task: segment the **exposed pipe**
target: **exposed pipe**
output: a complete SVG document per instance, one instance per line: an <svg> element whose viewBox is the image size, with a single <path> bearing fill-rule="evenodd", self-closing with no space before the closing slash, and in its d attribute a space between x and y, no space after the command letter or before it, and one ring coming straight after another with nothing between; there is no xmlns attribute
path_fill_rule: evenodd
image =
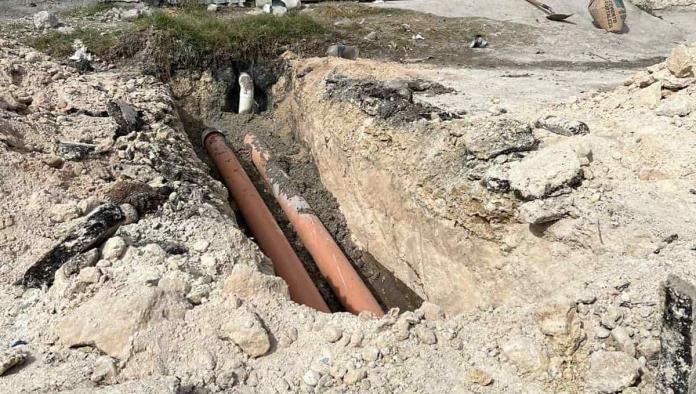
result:
<svg viewBox="0 0 696 394"><path fill-rule="evenodd" d="M239 79L238 78L240 89L239 103L239 107L238 114L247 114L252 112L254 100L254 88L253 81L249 74L245 73L241 73Z"/></svg>
<svg viewBox="0 0 696 394"><path fill-rule="evenodd" d="M268 149L254 134L246 134L244 143L251 148L251 158L256 167L268 185L305 246L332 288L338 299L349 312L356 314L367 311L379 316L385 314L379 304L334 240L328 231L303 197L292 188L289 176L272 161Z"/></svg>
<svg viewBox="0 0 696 394"><path fill-rule="evenodd" d="M276 274L287 282L291 298L298 303L306 305L323 312L331 312L283 233L234 154L226 144L225 137L221 131L214 129L207 129L202 136L203 144L219 171L228 189L261 249L272 260Z"/></svg>

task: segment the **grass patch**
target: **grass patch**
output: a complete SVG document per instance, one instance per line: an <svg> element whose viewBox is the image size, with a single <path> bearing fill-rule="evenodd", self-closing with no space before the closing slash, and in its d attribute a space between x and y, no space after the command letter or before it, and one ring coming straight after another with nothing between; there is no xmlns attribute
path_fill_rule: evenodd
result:
<svg viewBox="0 0 696 394"><path fill-rule="evenodd" d="M114 5L109 3L98 2L98 3L91 4L83 6L73 9L65 11L59 13L60 16L77 18L82 17L90 17L107 11L114 7Z"/></svg>
<svg viewBox="0 0 696 394"><path fill-rule="evenodd" d="M31 38L27 44L34 48L57 58L63 58L71 55L74 51L72 47L73 43L76 39L82 40L89 52L101 57L107 54L119 41L119 36L124 32L120 31L114 31L102 32L96 29L88 28L78 29L69 34L63 34L53 31Z"/></svg>
<svg viewBox="0 0 696 394"><path fill-rule="evenodd" d="M255 61L275 59L283 49L288 49L297 44L323 35L327 32L323 26L308 16L295 12L291 12L282 17L265 14L230 18L221 18L204 10L186 7L175 13L156 11L151 15L140 18L135 23L140 27L121 43L120 51L116 56L125 57L134 54L127 51L144 50L150 66L146 71L161 77L169 76L177 69L209 67L235 60Z"/></svg>
<svg viewBox="0 0 696 394"><path fill-rule="evenodd" d="M320 13L322 17L333 19L340 19L345 18L352 19L365 18L373 16L385 16L389 15L394 16L407 14L410 11L399 9L385 8L368 6L359 4L349 4L326 4L316 8L316 12Z"/></svg>

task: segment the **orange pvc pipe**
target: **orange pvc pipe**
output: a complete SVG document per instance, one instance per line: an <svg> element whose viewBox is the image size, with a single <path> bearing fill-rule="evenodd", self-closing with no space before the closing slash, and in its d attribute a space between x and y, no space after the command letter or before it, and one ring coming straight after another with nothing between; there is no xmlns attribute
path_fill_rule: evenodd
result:
<svg viewBox="0 0 696 394"><path fill-rule="evenodd" d="M323 312L331 312L307 272L249 178L234 154L227 145L224 136L219 130L209 129L203 133L203 144L214 162L242 215L246 221L262 251L270 258L273 263L276 274L287 282L291 298L298 303L306 305Z"/></svg>
<svg viewBox="0 0 696 394"><path fill-rule="evenodd" d="M356 314L367 311L379 316L385 314L379 304L334 240L331 235L303 197L292 190L289 176L270 160L270 154L267 148L253 134L247 134L244 141L251 149L252 161L268 185L305 246L332 288L338 299L349 312Z"/></svg>

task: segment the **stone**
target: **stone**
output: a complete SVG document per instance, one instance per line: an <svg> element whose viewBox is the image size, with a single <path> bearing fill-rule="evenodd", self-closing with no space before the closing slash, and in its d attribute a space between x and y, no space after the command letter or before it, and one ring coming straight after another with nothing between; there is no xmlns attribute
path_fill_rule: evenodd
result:
<svg viewBox="0 0 696 394"><path fill-rule="evenodd" d="M616 327L611 331L611 335L612 339L616 342L621 350L625 353L633 357L637 356L636 355L636 348L634 343L629 334L628 330L624 327Z"/></svg>
<svg viewBox="0 0 696 394"><path fill-rule="evenodd" d="M219 336L223 339L230 339L245 352L248 356L256 358L264 355L270 350L271 346L269 335L259 317L253 312L241 309L238 309L233 312L220 327Z"/></svg>
<svg viewBox="0 0 696 394"><path fill-rule="evenodd" d="M109 239L103 245L101 254L103 259L112 260L112 261L117 260L121 258L125 252L128 246L125 241L122 237L117 236Z"/></svg>
<svg viewBox="0 0 696 394"><path fill-rule="evenodd" d="M642 90L641 91L638 97L638 101L643 104L651 108L654 108L658 106L662 98L662 94L663 82L657 82Z"/></svg>
<svg viewBox="0 0 696 394"><path fill-rule="evenodd" d="M95 362L92 373L90 377L90 380L96 383L104 381L108 382L112 382L116 376L118 372L116 365L114 361L111 357L107 356L100 356Z"/></svg>
<svg viewBox="0 0 696 394"><path fill-rule="evenodd" d="M380 350L375 346L367 346L362 352L362 358L367 362L373 362L378 360L380 356Z"/></svg>
<svg viewBox="0 0 696 394"><path fill-rule="evenodd" d="M324 338L327 342L332 343L339 341L343 335L343 334L342 330L334 326L329 326L324 329L323 334Z"/></svg>
<svg viewBox="0 0 696 394"><path fill-rule="evenodd" d="M478 368L473 368L468 370L467 375L468 379L473 383L477 384L481 386L488 386L492 384L494 380L489 374L482 370Z"/></svg>
<svg viewBox="0 0 696 394"><path fill-rule="evenodd" d="M83 199L82 200L78 202L77 206L81 214L81 215L85 215L89 213L98 206L100 205L100 204L99 200L95 197L94 196L90 196L90 197Z"/></svg>
<svg viewBox="0 0 696 394"><path fill-rule="evenodd" d="M445 314L442 308L438 305L431 303L425 300L417 310L417 313L422 313L425 320L432 321L436 321L445 319Z"/></svg>
<svg viewBox="0 0 696 394"><path fill-rule="evenodd" d="M505 342L501 347L502 352L508 359L512 363L524 373L536 373L547 370L549 363L549 359L545 351L535 342L529 338L520 336L512 338Z"/></svg>
<svg viewBox="0 0 696 394"><path fill-rule="evenodd" d="M693 370L693 337L694 307L696 300L696 286L674 275L669 275L667 279L660 287L660 310L662 311L660 341L661 342L658 368L656 374L656 392L663 393L684 393L691 392L695 389L690 384L696 380L696 375Z"/></svg>
<svg viewBox="0 0 696 394"><path fill-rule="evenodd" d="M590 357L590 368L586 380L588 387L596 392L603 393L612 393L619 392L634 385L637 381L640 375L639 370L640 366L637 360L623 352L601 350L593 353Z"/></svg>
<svg viewBox="0 0 696 394"><path fill-rule="evenodd" d="M140 15L140 10L136 8L133 8L125 10L121 13L121 17L123 20L130 21L137 19Z"/></svg>
<svg viewBox="0 0 696 394"><path fill-rule="evenodd" d="M679 78L687 78L696 76L696 48L682 47L678 47L673 50L671 55L668 58L666 64L668 70L675 76Z"/></svg>
<svg viewBox="0 0 696 394"><path fill-rule="evenodd" d="M437 343L437 339L433 330L423 325L418 325L415 329L415 333L418 339L423 343L428 345L432 345Z"/></svg>
<svg viewBox="0 0 696 394"><path fill-rule="evenodd" d="M637 349L638 353L644 357L649 362L658 360L661 346L659 339L650 338L642 341L638 344Z"/></svg>
<svg viewBox="0 0 696 394"><path fill-rule="evenodd" d="M197 240L192 246L194 251L201 253L205 253L208 249L210 244L211 243L206 240Z"/></svg>
<svg viewBox="0 0 696 394"><path fill-rule="evenodd" d="M559 220L568 215L571 203L568 198L547 198L549 199L536 200L523 203L518 210L518 218L522 223L535 224L540 224L547 223Z"/></svg>
<svg viewBox="0 0 696 394"><path fill-rule="evenodd" d="M140 286L128 286L117 290L102 287L94 296L57 323L56 330L61 343L69 347L89 345L116 359L123 360L127 359L131 353L132 337L140 330L151 324L166 320L176 320L183 319L189 306L181 297L154 287Z"/></svg>
<svg viewBox="0 0 696 394"><path fill-rule="evenodd" d="M676 116L681 117L687 116L696 111L696 100L691 99L690 97L684 94L674 94L661 102L661 103L656 109L656 114L661 116L674 117Z"/></svg>
<svg viewBox="0 0 696 394"><path fill-rule="evenodd" d="M49 214L52 221L59 223L67 222L80 216L80 212L76 204L72 203L64 203L62 204L57 204L51 207Z"/></svg>
<svg viewBox="0 0 696 394"><path fill-rule="evenodd" d="M202 303L209 297L210 291L210 285L206 284L200 284L193 286L187 296L187 300L189 300L193 305L198 305Z"/></svg>
<svg viewBox="0 0 696 394"><path fill-rule="evenodd" d="M233 267L231 274L225 280L222 291L228 295L233 295L242 299L250 299L259 296L270 296L274 298L289 299L289 294L286 282L281 278L264 274L253 268L247 265L238 264Z"/></svg>
<svg viewBox="0 0 696 394"><path fill-rule="evenodd" d="M318 385L321 378L321 375L317 372L312 370L308 370L303 376L303 381L306 385L311 386L313 387Z"/></svg>
<svg viewBox="0 0 696 394"><path fill-rule="evenodd" d="M142 115L140 111L125 101L119 100L114 100L107 103L107 113L114 121L118 126L115 137L125 136L132 132L140 131L143 125Z"/></svg>
<svg viewBox="0 0 696 394"><path fill-rule="evenodd" d="M41 11L33 15L33 24L36 29L41 30L53 28L57 27L60 23L57 17L52 13L48 11Z"/></svg>
<svg viewBox="0 0 696 394"><path fill-rule="evenodd" d="M614 307L609 307L606 312L601 315L600 322L603 326L611 330L618 326L620 322L621 322L623 318L623 314L618 308Z"/></svg>
<svg viewBox="0 0 696 394"><path fill-rule="evenodd" d="M63 166L64 162L64 161L60 156L51 154L43 160L45 164L52 168L59 169Z"/></svg>
<svg viewBox="0 0 696 394"><path fill-rule="evenodd" d="M219 8L220 7L216 4L211 4L207 6L207 11L212 12L217 12Z"/></svg>
<svg viewBox="0 0 696 394"><path fill-rule="evenodd" d="M367 372L363 369L355 369L347 372L343 378L344 383L348 385L353 385L360 382L361 381L367 377Z"/></svg>
<svg viewBox="0 0 696 394"><path fill-rule="evenodd" d="M557 302L543 305L535 311L535 319L542 333L547 336L557 353L564 355L572 355L586 338L586 335L582 327L582 323L577 317L577 313L574 303L568 302Z"/></svg>
<svg viewBox="0 0 696 394"><path fill-rule="evenodd" d="M166 291L182 295L187 295L191 290L191 285L189 281L190 278L189 275L179 271L172 271L165 274L158 282L158 287Z"/></svg>
<svg viewBox="0 0 696 394"><path fill-rule="evenodd" d="M508 176L510 187L526 199L537 199L548 195L562 188L578 184L582 178L581 164L574 150L568 146L554 145L532 154L520 161L511 164Z"/></svg>
<svg viewBox="0 0 696 394"><path fill-rule="evenodd" d="M548 115L535 121L535 127L547 130L553 133L565 136L576 136L589 134L590 130L587 124L583 122L575 120L571 120L551 115Z"/></svg>
<svg viewBox="0 0 696 394"><path fill-rule="evenodd" d="M63 159L67 161L78 161L83 160L89 157L95 153L97 146L93 144L72 142L58 141L57 154Z"/></svg>
<svg viewBox="0 0 696 394"><path fill-rule="evenodd" d="M463 140L468 151L472 153L478 158L484 160L488 160L500 155L515 152L531 151L537 147L538 142L533 135L532 130L529 126L521 122L509 119L496 119L492 120L484 120L468 124L463 129Z"/></svg>
<svg viewBox="0 0 696 394"><path fill-rule="evenodd" d="M352 60L358 59L360 52L358 48L353 46L348 46L341 44L332 45L327 49L326 54L329 57L337 57Z"/></svg>
<svg viewBox="0 0 696 394"><path fill-rule="evenodd" d="M27 349L23 346L18 346L6 350L0 353L0 376L1 376L14 367L22 365L29 357L29 353Z"/></svg>
<svg viewBox="0 0 696 394"><path fill-rule="evenodd" d="M98 267L84 267L79 273L77 278L78 282L90 284L98 283L101 277L101 273Z"/></svg>

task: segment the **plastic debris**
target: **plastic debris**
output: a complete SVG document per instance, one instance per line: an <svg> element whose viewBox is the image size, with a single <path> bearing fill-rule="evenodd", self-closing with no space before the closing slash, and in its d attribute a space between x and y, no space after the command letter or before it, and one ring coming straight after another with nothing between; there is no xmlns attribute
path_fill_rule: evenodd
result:
<svg viewBox="0 0 696 394"><path fill-rule="evenodd" d="M488 46L488 42L480 35L476 35L475 37L470 44L470 48L485 48Z"/></svg>

